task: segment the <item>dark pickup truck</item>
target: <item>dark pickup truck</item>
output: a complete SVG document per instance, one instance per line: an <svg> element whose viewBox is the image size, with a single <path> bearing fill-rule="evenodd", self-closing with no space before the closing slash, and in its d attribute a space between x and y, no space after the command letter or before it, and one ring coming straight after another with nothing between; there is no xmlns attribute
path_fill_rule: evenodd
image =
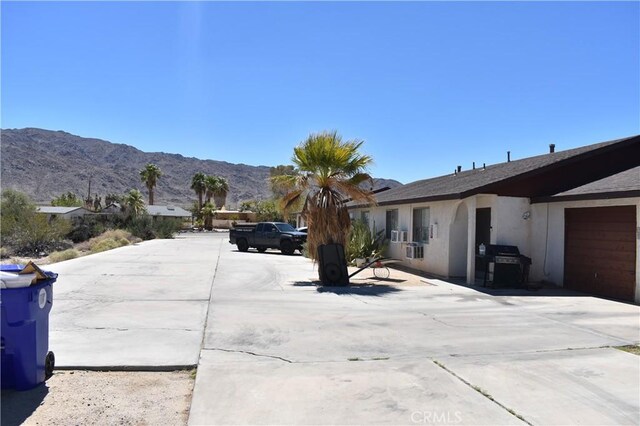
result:
<svg viewBox="0 0 640 426"><path fill-rule="evenodd" d="M260 252L264 252L269 248L279 249L283 254L292 255L296 249L302 251L304 242L306 242L307 234L297 231L294 227L287 223L275 222L263 222L256 224L248 224L238 225L234 228L230 230L230 243L237 245L238 250L245 253L250 247L255 248Z"/></svg>

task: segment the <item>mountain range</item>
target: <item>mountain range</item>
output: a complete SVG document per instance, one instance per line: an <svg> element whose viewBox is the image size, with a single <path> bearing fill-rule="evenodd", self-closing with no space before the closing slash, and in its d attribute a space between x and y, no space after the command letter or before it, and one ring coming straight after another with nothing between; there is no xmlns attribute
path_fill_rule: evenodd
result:
<svg viewBox="0 0 640 426"><path fill-rule="evenodd" d="M230 189L227 199L227 209L233 209L243 201L271 198L268 182L270 167L230 163L211 159L207 160L160 152L144 152L132 146L99 139L82 137L65 132L33 128L0 130L0 183L3 189L11 188L26 193L38 204L48 204L55 197L70 191L84 199L91 190L91 196L97 195L103 198L109 193L122 194L137 187L146 197L147 191L139 177L139 171L148 163L156 164L162 171L163 175L158 182L155 193L155 204L173 204L190 207L196 199L195 193L190 189L191 179L196 172L222 176L228 180ZM400 181L375 178L374 189L400 186Z"/></svg>

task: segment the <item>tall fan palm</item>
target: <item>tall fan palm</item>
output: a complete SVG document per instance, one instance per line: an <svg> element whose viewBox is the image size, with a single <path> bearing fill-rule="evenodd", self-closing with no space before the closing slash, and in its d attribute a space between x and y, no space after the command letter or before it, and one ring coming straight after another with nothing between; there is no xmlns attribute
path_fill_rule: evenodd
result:
<svg viewBox="0 0 640 426"><path fill-rule="evenodd" d="M210 203L216 189L218 185L217 176L213 175L208 175L206 176L205 177L205 185L206 203Z"/></svg>
<svg viewBox="0 0 640 426"><path fill-rule="evenodd" d="M206 189L206 181L205 183L206 176L203 172L199 172L194 174L191 183L191 189L195 191L198 197L198 211L202 210L203 204L203 199Z"/></svg>
<svg viewBox="0 0 640 426"><path fill-rule="evenodd" d="M145 207L143 195L140 191L136 189L132 189L124 196L123 201L124 207L126 212L131 216L136 217L140 215L145 212L146 208Z"/></svg>
<svg viewBox="0 0 640 426"><path fill-rule="evenodd" d="M343 141L336 131L330 132L326 131L318 134L312 134L294 150L293 161L299 171L298 175L276 176L272 178L275 184L291 189L282 199L282 207L286 211L303 197L304 201L303 214L307 221L309 232L307 241L309 254L314 260L317 256L317 249L319 245L335 243L345 245L351 226L349 215L345 203L350 200L375 204L375 199L371 192L362 188L361 183L372 180L366 169L372 162L372 157L358 153L363 141L358 140Z"/></svg>
<svg viewBox="0 0 640 426"><path fill-rule="evenodd" d="M148 163L140 172L141 181L145 184L149 192L149 205L154 205L154 189L157 184L158 179L163 175L159 167L154 164Z"/></svg>
<svg viewBox="0 0 640 426"><path fill-rule="evenodd" d="M216 176L216 183L214 187L213 193L214 201L215 205L221 208L226 204L226 198L229 191L229 186L228 182L225 178L220 176Z"/></svg>

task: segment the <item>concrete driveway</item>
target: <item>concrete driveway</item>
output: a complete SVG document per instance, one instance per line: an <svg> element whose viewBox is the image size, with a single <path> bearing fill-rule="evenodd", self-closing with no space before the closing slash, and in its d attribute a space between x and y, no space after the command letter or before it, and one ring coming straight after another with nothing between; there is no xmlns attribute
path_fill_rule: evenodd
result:
<svg viewBox="0 0 640 426"><path fill-rule="evenodd" d="M199 364L189 424L624 424L640 423L640 357L608 347L639 342L640 309L636 306L583 296L539 296L536 292L519 295L494 296L438 280L407 279L405 274L393 271L391 281L372 287L318 290L311 282L318 278L313 264L300 256L283 256L278 253L240 253L226 243L222 248L213 286L204 343Z"/></svg>
<svg viewBox="0 0 640 426"><path fill-rule="evenodd" d="M320 289L312 283L318 276L313 264L302 256L284 256L276 252L236 252L225 234L186 234L173 240L153 241L48 266L61 275L54 289L54 306L50 319L50 348L55 351L59 367L166 369L199 365L189 421L195 424L640 424L640 357L611 348L640 341L640 307L579 295L542 296L536 292L496 296L474 289L393 271L389 280L369 287L365 278L349 289Z"/></svg>
<svg viewBox="0 0 640 426"><path fill-rule="evenodd" d="M50 265L45 268L58 273L59 277L54 286L54 307L50 315L50 347L56 354L56 366L68 368L89 368L94 367L148 369L168 369L197 365L200 351L213 278L223 240L207 234L183 234L172 240L155 240Z"/></svg>

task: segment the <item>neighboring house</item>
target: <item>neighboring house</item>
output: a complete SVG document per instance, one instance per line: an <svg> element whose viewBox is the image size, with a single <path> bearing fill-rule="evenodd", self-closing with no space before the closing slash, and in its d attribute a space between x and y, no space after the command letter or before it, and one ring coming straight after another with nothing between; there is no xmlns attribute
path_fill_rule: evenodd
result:
<svg viewBox="0 0 640 426"><path fill-rule="evenodd" d="M37 211L38 213L47 215L47 220L49 221L55 218L62 218L70 220L76 220L79 218L89 215L95 214L83 207L68 207L46 206L37 206Z"/></svg>
<svg viewBox="0 0 640 426"><path fill-rule="evenodd" d="M584 252L589 245L582 243L583 233L571 234L574 224L585 222L592 227L589 217L595 216L618 230L619 213L612 210L603 220L597 210L578 210L580 218L574 219L574 208L588 209L598 206L627 206L623 214L627 222L622 235L612 234L606 237L602 231L593 232L592 244L607 244L609 250L618 251L623 246L610 242L621 238L625 241L632 237L633 243L624 245L624 249L633 248L633 261L620 267L620 273L632 274L632 284L624 284L625 290L609 290L620 285L615 273L604 272L608 267L594 273L598 278L598 284L571 284L567 286L610 297L640 302L639 271L640 244L636 234L639 220L640 196L634 183L640 180L636 167L640 166L640 135L628 138L556 152L551 148L547 154L464 171L460 169L449 175L413 182L376 195L378 206L366 206L350 203L351 217L365 220L373 228L386 230L387 236L399 241L389 243L388 256L402 259L406 266L444 277L461 277L474 284L476 271L475 256L481 243L515 245L521 253L532 258L531 279L546 279L561 285L574 282L573 267L565 268L564 264L580 258L583 263L590 259ZM576 245L579 250L570 249L565 259L564 244ZM570 223L568 234L565 240L565 215ZM634 269L630 272L626 270L629 265ZM546 234L550 239L545 245Z"/></svg>
<svg viewBox="0 0 640 426"><path fill-rule="evenodd" d="M159 217L174 218L184 220L192 218L192 213L180 207L174 206L147 205L146 210L149 215L155 218Z"/></svg>
<svg viewBox="0 0 640 426"><path fill-rule="evenodd" d="M100 214L116 214L121 212L122 210L122 206L118 203L111 203L100 211Z"/></svg>

